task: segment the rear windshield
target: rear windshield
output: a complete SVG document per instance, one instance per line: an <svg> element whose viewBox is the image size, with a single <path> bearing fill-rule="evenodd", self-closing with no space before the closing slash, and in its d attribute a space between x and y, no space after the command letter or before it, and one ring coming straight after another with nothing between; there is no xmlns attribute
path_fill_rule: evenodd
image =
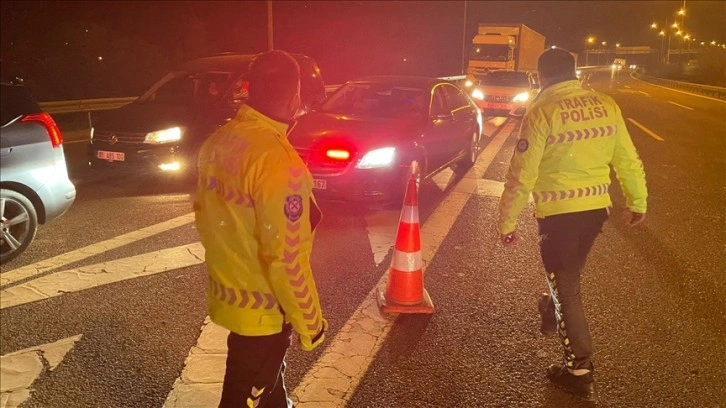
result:
<svg viewBox="0 0 726 408"><path fill-rule="evenodd" d="M28 91L22 86L2 84L1 93L0 92L1 106L0 108L2 127L18 117L24 115L41 112L39 105L33 99Z"/></svg>
<svg viewBox="0 0 726 408"><path fill-rule="evenodd" d="M323 112L345 115L363 115L384 118L421 119L427 117L429 102L428 93L422 88L399 87L381 83L349 83L334 94L322 107Z"/></svg>

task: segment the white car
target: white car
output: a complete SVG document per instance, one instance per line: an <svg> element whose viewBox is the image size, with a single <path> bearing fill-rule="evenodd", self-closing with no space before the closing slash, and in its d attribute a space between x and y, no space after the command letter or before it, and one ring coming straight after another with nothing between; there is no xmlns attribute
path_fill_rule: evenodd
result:
<svg viewBox="0 0 726 408"><path fill-rule="evenodd" d="M522 116L528 103L539 93L539 83L536 75L529 72L505 71L492 71L480 78L478 85L472 87L471 96L486 116L506 115L513 116Z"/></svg>

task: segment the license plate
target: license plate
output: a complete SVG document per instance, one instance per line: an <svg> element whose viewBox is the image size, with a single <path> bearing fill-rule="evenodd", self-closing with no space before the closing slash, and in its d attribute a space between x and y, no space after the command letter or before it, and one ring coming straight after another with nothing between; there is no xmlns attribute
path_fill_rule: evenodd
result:
<svg viewBox="0 0 726 408"><path fill-rule="evenodd" d="M99 159L106 160L110 162L117 161L123 161L125 160L125 156L124 152L102 151L97 151L97 156Z"/></svg>
<svg viewBox="0 0 726 408"><path fill-rule="evenodd" d="M327 184L326 180L316 179L312 180L314 181L313 188L322 190L326 189L327 186L325 185Z"/></svg>
<svg viewBox="0 0 726 408"><path fill-rule="evenodd" d="M506 110L511 109L511 106L507 104L501 103L488 103L487 108L492 109L501 109Z"/></svg>

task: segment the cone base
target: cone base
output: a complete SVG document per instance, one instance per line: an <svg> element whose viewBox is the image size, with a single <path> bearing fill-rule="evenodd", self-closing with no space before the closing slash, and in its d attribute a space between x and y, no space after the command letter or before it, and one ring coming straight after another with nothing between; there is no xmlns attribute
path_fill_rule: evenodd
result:
<svg viewBox="0 0 726 408"><path fill-rule="evenodd" d="M413 305L402 305L386 299L384 291L379 288L377 299L379 307L384 313L400 313L423 314L433 314L435 310L432 302L426 289L423 289L423 299L421 303Z"/></svg>

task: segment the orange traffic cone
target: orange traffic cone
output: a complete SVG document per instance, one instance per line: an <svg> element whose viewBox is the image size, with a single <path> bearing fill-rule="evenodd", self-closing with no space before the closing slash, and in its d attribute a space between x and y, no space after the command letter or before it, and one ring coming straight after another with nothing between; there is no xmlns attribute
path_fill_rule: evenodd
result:
<svg viewBox="0 0 726 408"><path fill-rule="evenodd" d="M417 189L416 181L412 175L409 180L399 225L385 293L379 290L378 297L379 307L386 313L426 313L430 314L434 312L434 307L430 298L423 285L423 273L421 249Z"/></svg>

